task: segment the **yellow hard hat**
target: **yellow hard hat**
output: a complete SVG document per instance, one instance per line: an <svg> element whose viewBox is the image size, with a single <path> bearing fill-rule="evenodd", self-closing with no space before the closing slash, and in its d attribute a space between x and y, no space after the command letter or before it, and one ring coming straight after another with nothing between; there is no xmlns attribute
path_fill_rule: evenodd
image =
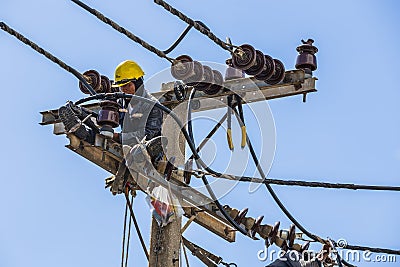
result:
<svg viewBox="0 0 400 267"><path fill-rule="evenodd" d="M116 67L115 72L114 79L114 83L111 87L119 87L129 83L131 81L133 81L143 76L145 74L144 73L141 67L135 62L131 60L127 60L122 62Z"/></svg>

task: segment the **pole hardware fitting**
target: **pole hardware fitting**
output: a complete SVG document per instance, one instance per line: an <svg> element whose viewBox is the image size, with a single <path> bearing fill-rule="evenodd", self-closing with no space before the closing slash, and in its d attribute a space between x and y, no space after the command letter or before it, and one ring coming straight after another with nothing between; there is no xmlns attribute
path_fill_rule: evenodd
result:
<svg viewBox="0 0 400 267"><path fill-rule="evenodd" d="M174 169L174 164L176 159L173 155L168 161L165 168L164 175L165 180L170 181L173 169Z"/></svg>
<svg viewBox="0 0 400 267"><path fill-rule="evenodd" d="M296 49L299 54L297 57L295 67L297 69L304 69L306 73L306 74L310 74L317 69L317 59L315 55L318 51L318 48L313 45L314 41L313 39L308 39L307 41L301 40L302 44L302 45L298 46Z"/></svg>
<svg viewBox="0 0 400 267"><path fill-rule="evenodd" d="M118 101L108 100L104 100L100 102L101 111L100 109L97 120L97 123L101 126L100 130L100 134L112 139L114 131L113 128L115 128L119 126L119 111L121 107L120 106L117 102Z"/></svg>
<svg viewBox="0 0 400 267"><path fill-rule="evenodd" d="M177 100L181 102L181 101L185 100L186 96L187 86L180 81L175 81L173 87L175 96Z"/></svg>
<svg viewBox="0 0 400 267"><path fill-rule="evenodd" d="M190 184L192 172L193 172L193 159L189 159L185 164L184 169L184 175L183 173L184 182L188 185Z"/></svg>

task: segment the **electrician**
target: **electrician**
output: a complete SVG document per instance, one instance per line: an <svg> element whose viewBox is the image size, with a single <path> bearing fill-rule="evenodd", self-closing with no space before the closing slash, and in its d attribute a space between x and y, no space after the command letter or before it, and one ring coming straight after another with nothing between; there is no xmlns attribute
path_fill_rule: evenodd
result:
<svg viewBox="0 0 400 267"><path fill-rule="evenodd" d="M124 99L118 100L124 111L120 113L120 124L122 129L122 133L114 133L114 140L127 145L133 144L140 140L144 139L148 141L156 137L161 135L161 128L163 120L163 111L151 104L138 100L133 99L129 102ZM113 87L119 87L120 91L125 93L134 95L149 99L153 101L157 102L157 99L148 93L144 87L143 80L144 73L141 67L135 62L131 60L127 60L122 62L116 67L115 71ZM127 119L124 118L128 115Z"/></svg>

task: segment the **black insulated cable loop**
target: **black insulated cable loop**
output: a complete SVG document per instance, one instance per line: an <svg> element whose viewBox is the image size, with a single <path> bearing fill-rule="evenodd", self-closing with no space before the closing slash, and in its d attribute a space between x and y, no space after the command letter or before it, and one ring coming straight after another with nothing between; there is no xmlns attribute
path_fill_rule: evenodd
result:
<svg viewBox="0 0 400 267"><path fill-rule="evenodd" d="M205 163L201 159L199 155L196 150L195 145L191 142L190 137L183 124L175 113L165 106L159 103L149 99L144 98L139 96L122 93L114 93L110 94L100 94L81 99L75 103L81 104L92 100L105 98L106 96L111 97L119 98L134 99L138 101L142 101L149 104L153 104L171 116L175 121L180 128L182 133L187 141L190 149L194 155L194 157L200 164L204 168L213 171L209 173L213 173L220 174L216 177L222 176L222 174L214 171L207 167ZM270 192L274 199L285 214L302 232L312 239L319 242L323 244L327 244L327 240L325 240L309 232L299 223L295 219L284 206L275 193L272 188L269 184L265 184L267 188L271 188ZM360 250L364 251L368 250L372 252L381 253L400 255L400 250L395 250L389 249L360 246L347 245L344 249ZM259 164L258 160L247 134L247 144L253 157L253 160L257 163L256 166L260 173L261 174L265 175ZM234 109L235 116L240 119L238 114Z"/></svg>
<svg viewBox="0 0 400 267"><path fill-rule="evenodd" d="M79 79L90 93L92 95L96 95L96 93L93 89L79 72L56 57L39 46L35 43L31 41L27 38L13 29L8 26L3 22L0 22L0 28L4 31L12 35L25 44L29 46L33 49L40 54L41 54L50 60L54 63L55 63L68 72L72 73L75 77Z"/></svg>
<svg viewBox="0 0 400 267"><path fill-rule="evenodd" d="M188 24L192 26L197 30L208 37L218 45L225 50L228 50L229 52L233 52L231 48L224 42L216 36L202 23L200 23L191 19L164 1L162 0L154 0L154 4L155 3L163 7L168 11L182 20Z"/></svg>
<svg viewBox="0 0 400 267"><path fill-rule="evenodd" d="M162 51L163 53L167 54L173 51L176 47L183 39L186 36L193 26L192 25L188 25L186 29L182 32L178 39L166 50ZM195 21L199 24L208 30L210 29L204 24L204 23L200 21Z"/></svg>
<svg viewBox="0 0 400 267"><path fill-rule="evenodd" d="M168 54L173 51L176 47L183 39L188 33L192 27L191 25L187 26L186 28L181 34L175 42L167 49L163 51L162 52L166 54Z"/></svg>
<svg viewBox="0 0 400 267"><path fill-rule="evenodd" d="M234 221L232 217L228 214L227 213L219 201L213 191L205 175L202 175L202 180L205 185L208 192L210 194L211 198L213 201L217 206L219 210L225 218L233 227L244 235L248 235L248 231L247 230L242 228L236 221Z"/></svg>
<svg viewBox="0 0 400 267"><path fill-rule="evenodd" d="M264 183L272 197L277 204L284 213L296 226L297 227L310 238L323 244L327 244L327 241L326 241L319 237L311 233L304 228L291 214L286 208L280 200L272 188L268 183ZM250 153L258 171L263 179L266 179L266 176L260 164L257 156L252 145L250 140L248 136L247 135L246 141L250 151ZM234 113L238 121L241 121L240 115L238 113L236 109L234 109Z"/></svg>
<svg viewBox="0 0 400 267"><path fill-rule="evenodd" d="M246 235L248 234L248 231L242 228L239 224L235 222L225 210L221 204L218 200L211 187L205 175L202 175L201 179L206 187L206 188L209 193L211 198L225 218L234 228L243 234ZM195 146L194 136L193 134L192 119L191 115L192 113L191 104L191 100L193 99L196 92L196 90L194 87L189 97L188 106L187 118L188 124L188 131L191 143ZM201 165L201 164L202 163L198 164L196 159L196 164ZM197 154L197 149L196 152Z"/></svg>

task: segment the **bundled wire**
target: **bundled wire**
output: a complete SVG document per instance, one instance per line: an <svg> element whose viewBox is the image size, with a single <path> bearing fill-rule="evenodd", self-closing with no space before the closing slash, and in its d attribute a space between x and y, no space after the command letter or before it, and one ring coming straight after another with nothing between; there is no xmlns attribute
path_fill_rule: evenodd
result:
<svg viewBox="0 0 400 267"><path fill-rule="evenodd" d="M130 39L139 44L146 49L151 52L154 53L158 56L167 60L171 63L175 61L174 59L169 57L162 51L158 49L146 42L123 27L122 27L112 20L107 17L106 18L103 14L96 10L88 6L82 2L78 0L70 0L73 2L95 16L103 22L107 24L113 28L126 36Z"/></svg>
<svg viewBox="0 0 400 267"><path fill-rule="evenodd" d="M0 28L4 31L12 35L25 44L29 46L37 52L43 55L50 60L55 63L68 72L73 74L75 77L79 79L90 93L91 95L95 95L96 93L94 90L77 70L68 65L56 57L39 46L35 43L31 41L27 38L13 29L8 26L3 22L0 22Z"/></svg>

